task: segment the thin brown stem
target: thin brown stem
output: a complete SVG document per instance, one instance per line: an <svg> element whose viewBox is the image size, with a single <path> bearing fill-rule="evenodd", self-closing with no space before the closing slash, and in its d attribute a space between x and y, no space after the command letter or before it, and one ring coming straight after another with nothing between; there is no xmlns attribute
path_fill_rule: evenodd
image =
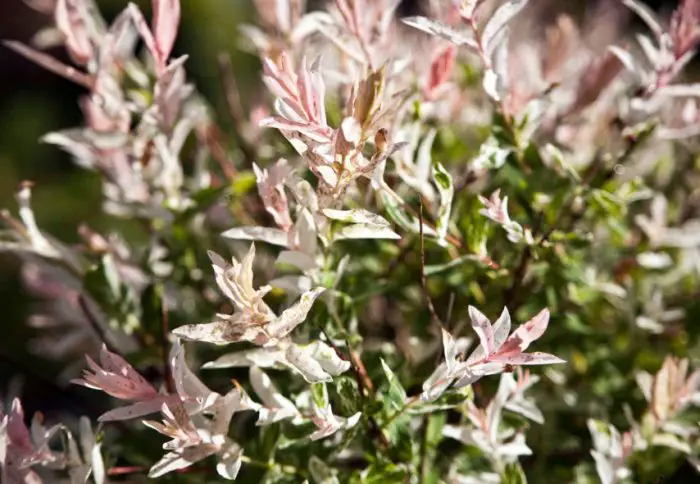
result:
<svg viewBox="0 0 700 484"><path fill-rule="evenodd" d="M246 134L246 116L241 101L241 97L229 54L223 52L218 55L219 66L221 73L223 88L234 130L235 135L240 149L244 156L246 167L251 168L257 157L257 151L253 145L248 141Z"/></svg>
<svg viewBox="0 0 700 484"><path fill-rule="evenodd" d="M36 50L18 41L3 41L2 43L7 47L20 55L50 71L90 90L94 87L94 79L89 75L63 63L52 57L42 52Z"/></svg>
<svg viewBox="0 0 700 484"><path fill-rule="evenodd" d="M446 234L445 240L455 247L457 249L464 249L464 242L459 238L450 234ZM500 265L487 256L479 256L479 260L484 264L493 269L499 269ZM415 218L419 218L418 212L410 205L402 200L396 200L401 204L402 208ZM423 225L434 231L436 230L435 225L424 220Z"/></svg>
<svg viewBox="0 0 700 484"><path fill-rule="evenodd" d="M360 357L351 347L349 341L345 340L349 355L349 359L356 381L361 400L373 397L374 391L374 386L370 377ZM371 430L378 440L383 451L387 453L390 443L373 416L368 416L368 421ZM321 327L321 331L324 335L328 343L334 350L338 357L348 362L348 359L335 344L324 329Z"/></svg>
<svg viewBox="0 0 700 484"><path fill-rule="evenodd" d="M425 258L424 235L423 205L420 199L419 218L420 253L421 284L424 296L430 312L433 323L439 327L444 329L445 327L437 313L429 293L427 285L427 279L425 269Z"/></svg>
<svg viewBox="0 0 700 484"><path fill-rule="evenodd" d="M207 147L213 159L218 163L228 180L232 180L237 174L234 164L221 143L219 128L212 124L209 124L198 129L196 133L201 143Z"/></svg>

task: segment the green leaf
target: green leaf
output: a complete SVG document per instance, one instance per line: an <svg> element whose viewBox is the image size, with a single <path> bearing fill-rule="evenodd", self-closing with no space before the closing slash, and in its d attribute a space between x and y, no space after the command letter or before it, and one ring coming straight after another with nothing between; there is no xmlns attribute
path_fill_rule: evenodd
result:
<svg viewBox="0 0 700 484"><path fill-rule="evenodd" d="M325 383L317 383L311 385L311 389L312 397L314 404L319 408L326 408L329 404L329 400L327 388Z"/></svg>
<svg viewBox="0 0 700 484"><path fill-rule="evenodd" d="M468 254L454 259L446 263L442 264L426 265L425 268L425 273L428 277L437 275L459 266L468 261L478 261L478 257Z"/></svg>
<svg viewBox="0 0 700 484"><path fill-rule="evenodd" d="M454 195L454 189L452 177L442 164L437 162L433 164L432 171L433 179L438 189L440 196L440 204L436 226L438 241L443 247L447 245L446 239Z"/></svg>
<svg viewBox="0 0 700 484"><path fill-rule="evenodd" d="M414 458L419 455L419 440L415 432L411 427L411 416L404 414L391 422L384 430L390 444L390 457L393 462L413 462Z"/></svg>
<svg viewBox="0 0 700 484"><path fill-rule="evenodd" d="M110 326L119 327L130 334L140 324L137 303L133 291L122 282L116 266L111 255L105 254L97 265L86 272L83 282L85 288L107 318Z"/></svg>
<svg viewBox="0 0 700 484"><path fill-rule="evenodd" d="M339 398L338 407L341 414L344 415L352 415L361 410L361 390L358 388L355 380L349 377L339 377L334 380L335 388Z"/></svg>
<svg viewBox="0 0 700 484"><path fill-rule="evenodd" d="M511 464L507 465L503 472L502 477L502 484L527 484L527 480L524 472L520 464L518 462Z"/></svg>
<svg viewBox="0 0 700 484"><path fill-rule="evenodd" d="M406 392L395 374L382 358L381 360L381 365L389 385L388 390L385 396L385 401L388 403L389 407L395 411L400 411L404 408L407 397Z"/></svg>
<svg viewBox="0 0 700 484"><path fill-rule="evenodd" d="M394 197L384 192L380 192L381 197L384 204L387 215L391 220L405 230L412 233L416 234L420 233L420 220L409 214L405 211ZM424 224L423 228L423 232L425 236L435 237L437 234L435 230Z"/></svg>
<svg viewBox="0 0 700 484"><path fill-rule="evenodd" d="M375 484L398 483L404 482L405 479L408 475L408 471L394 464L386 463L375 463L365 470L362 474L362 479L354 482L365 484Z"/></svg>
<svg viewBox="0 0 700 484"><path fill-rule="evenodd" d="M439 399L434 402L423 404L412 405L407 411L407 413L415 415L441 412L452 409L464 404L467 401L472 401L474 397L472 386L467 386L456 390L450 390L443 394Z"/></svg>
<svg viewBox="0 0 700 484"><path fill-rule="evenodd" d="M85 287L95 299L98 303L111 305L117 303L122 295L122 286L120 277L112 256L107 254L102 257L100 262L86 273L84 280Z"/></svg>
<svg viewBox="0 0 700 484"><path fill-rule="evenodd" d="M326 465L322 460L313 455L309 461L308 470L313 482L317 484L336 484L339 482L331 468Z"/></svg>
<svg viewBox="0 0 700 484"><path fill-rule="evenodd" d="M420 461L417 464L422 475L422 480L426 483L428 476L438 476L432 470L434 465L437 453L437 448L443 438L442 432L446 419L446 412L440 412L426 415L425 420L424 441L422 445L425 446L422 465ZM431 479L432 482L438 482L437 479Z"/></svg>
<svg viewBox="0 0 700 484"><path fill-rule="evenodd" d="M250 170L246 170L238 173L232 183L231 188L234 195L239 196L245 195L254 189L256 185L256 178L254 172Z"/></svg>

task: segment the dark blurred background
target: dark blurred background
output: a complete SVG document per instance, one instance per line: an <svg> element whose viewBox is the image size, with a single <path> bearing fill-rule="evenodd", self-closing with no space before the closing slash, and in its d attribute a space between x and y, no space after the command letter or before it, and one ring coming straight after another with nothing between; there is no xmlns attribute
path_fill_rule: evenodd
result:
<svg viewBox="0 0 700 484"><path fill-rule="evenodd" d="M78 242L77 227L82 223L99 230L105 228L105 220L101 216L101 189L99 180L94 174L74 165L68 155L52 146L40 143L39 138L48 132L80 125L82 116L77 101L83 89L42 69L0 45L0 208L16 213L15 190L22 180L34 180L33 203L39 227L68 243ZM64 367L29 354L25 348L32 331L25 324L29 306L35 302L24 292L19 280L19 264L15 257L0 253L0 310L2 314L2 336L0 340L0 395L21 391L28 414L38 409L51 413L54 409L74 407L81 399L73 398L72 385L65 389L56 387L52 380ZM252 22L254 13L248 0L182 0L182 26L175 50L177 55L187 52L190 56L187 65L191 79L222 117L227 118L217 107L223 106L216 55L224 50L231 53L238 81L243 91L258 77L258 61L251 55L241 52L236 45L238 22ZM50 18L32 9L21 0L0 0L0 38L18 40L28 44L38 30L52 22ZM97 0L105 19L109 22L128 4L127 0ZM150 18L151 1L135 1ZM49 52L64 62L70 62L61 48ZM92 413L80 407L79 412Z"/></svg>
<svg viewBox="0 0 700 484"><path fill-rule="evenodd" d="M0 207L15 211L14 192L20 180L32 180L37 184L34 193L34 208L41 228L69 243L77 241L76 228L83 222L96 229L103 227L100 217L100 186L97 177L72 164L69 156L52 146L41 144L38 140L45 133L78 125L82 119L76 100L83 89L38 67L5 48L0 46ZM221 51L230 52L241 91L245 94L251 84L259 82L258 59L237 49L237 25L242 22L254 22L254 13L249 0L182 0L182 25L175 49L176 54L188 53L190 57L187 63L188 73L199 89L210 102L224 125L227 121L216 58ZM2 313L0 345L0 394L21 381L27 411L39 408L50 411L49 406L70 404L71 392L53 386L52 378L61 368L27 354L25 346L30 331L25 324L28 305L32 302L24 293L19 282L17 260L0 253L0 309ZM22 0L0 0L0 38L18 40L28 44L34 33L52 20L29 8ZM96 0L108 22L128 4L127 0ZM402 15L419 12L423 0L406 0L401 8ZM671 10L678 2L658 0L649 2L654 8ZM566 9L584 6L587 0L568 0ZM137 4L150 16L150 1L138 0ZM67 58L60 48L50 53L67 62Z"/></svg>

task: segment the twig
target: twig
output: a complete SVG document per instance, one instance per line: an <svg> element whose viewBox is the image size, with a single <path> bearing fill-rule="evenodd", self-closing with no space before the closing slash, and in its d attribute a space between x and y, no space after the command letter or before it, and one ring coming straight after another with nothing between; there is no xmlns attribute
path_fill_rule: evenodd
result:
<svg viewBox="0 0 700 484"><path fill-rule="evenodd" d="M233 69L229 53L221 52L218 56L218 62L221 73L223 89L233 124L234 132L240 148L245 158L246 167L251 168L257 157L257 149L247 140L245 127L246 123L246 117L241 102L240 90L238 88Z"/></svg>
<svg viewBox="0 0 700 484"><path fill-rule="evenodd" d="M457 249L464 249L464 242L459 238L450 234L446 234L445 240L451 244ZM493 269L499 269L500 265L487 256L479 256L477 255L482 263ZM398 200L401 204L403 209L407 211L411 215L417 218L420 218L416 210L407 203L402 200ZM432 230L436 230L436 226L428 222L424 221L423 224ZM421 207L422 205L422 199L421 201Z"/></svg>
<svg viewBox="0 0 700 484"><path fill-rule="evenodd" d="M428 291L427 283L427 279L425 271L425 257L424 236L424 232L423 228L424 224L423 215L423 208L422 199L420 199L419 218L420 253L420 260L421 282L422 287L425 299L431 314L432 321L440 328L444 329L445 326L438 315Z"/></svg>
<svg viewBox="0 0 700 484"><path fill-rule="evenodd" d="M364 365L361 359L357 353L353 351L348 340L345 340L349 355L349 359L356 381L362 402L366 398L371 398L374 393L374 386ZM376 421L373 416L368 416L368 421L371 430L376 436L384 452L388 451L390 444L387 438ZM348 359L335 344L326 332L324 328L320 328L329 344L334 350L339 357L345 361L348 361Z"/></svg>
<svg viewBox="0 0 700 484"><path fill-rule="evenodd" d="M351 363L358 387L362 400L372 397L374 393L374 386L361 359L357 353L352 350L348 341L346 341ZM388 452L391 444L374 417L370 415L368 418L368 423L372 432L378 440L383 452Z"/></svg>
<svg viewBox="0 0 700 484"><path fill-rule="evenodd" d="M348 346L348 350L350 355L351 362L360 379L362 385L366 390L369 396L374 393L374 386L372 381L359 355Z"/></svg>
<svg viewBox="0 0 700 484"><path fill-rule="evenodd" d="M219 130L214 124L208 124L196 130L196 133L201 143L203 143L209 149L211 156L220 166L228 180L232 180L237 174L233 161L229 157L221 143Z"/></svg>
<svg viewBox="0 0 700 484"><path fill-rule="evenodd" d="M448 307L446 315L445 320L446 325L449 326L452 317L455 300L455 294L456 293L452 292L449 297Z"/></svg>
<svg viewBox="0 0 700 484"><path fill-rule="evenodd" d="M42 52L36 50L18 41L3 41L2 43L7 47L22 56L48 70L66 79L84 87L90 90L94 87L94 79L89 75L63 63L52 57Z"/></svg>
<svg viewBox="0 0 700 484"><path fill-rule="evenodd" d="M222 81L224 92L229 110L230 115L237 128L242 127L245 117L241 102L240 92L236 81L232 65L231 59L229 54L225 52L220 52L217 58L222 77Z"/></svg>

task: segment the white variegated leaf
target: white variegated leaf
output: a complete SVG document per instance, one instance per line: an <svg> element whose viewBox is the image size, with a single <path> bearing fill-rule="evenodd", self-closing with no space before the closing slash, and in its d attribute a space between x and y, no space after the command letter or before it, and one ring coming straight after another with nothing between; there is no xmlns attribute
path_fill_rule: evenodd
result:
<svg viewBox="0 0 700 484"><path fill-rule="evenodd" d="M496 11L484 28L481 35L481 40L482 48L487 52L493 52L498 46L495 42L499 34L507 25L527 4L529 0L509 0L500 7Z"/></svg>
<svg viewBox="0 0 700 484"><path fill-rule="evenodd" d="M459 31L443 23L420 16L403 18L402 22L410 26L427 33L444 39L458 46L465 45L472 48L476 48L477 44L472 35L466 31Z"/></svg>
<svg viewBox="0 0 700 484"><path fill-rule="evenodd" d="M343 227L337 232L334 235L334 240L357 239L382 239L399 240L401 237L389 227L383 225L361 224L354 224Z"/></svg>
<svg viewBox="0 0 700 484"><path fill-rule="evenodd" d="M288 234L282 230L278 229L262 227L236 227L223 232L221 235L226 238L238 240L263 241L278 246L287 247L288 243Z"/></svg>

